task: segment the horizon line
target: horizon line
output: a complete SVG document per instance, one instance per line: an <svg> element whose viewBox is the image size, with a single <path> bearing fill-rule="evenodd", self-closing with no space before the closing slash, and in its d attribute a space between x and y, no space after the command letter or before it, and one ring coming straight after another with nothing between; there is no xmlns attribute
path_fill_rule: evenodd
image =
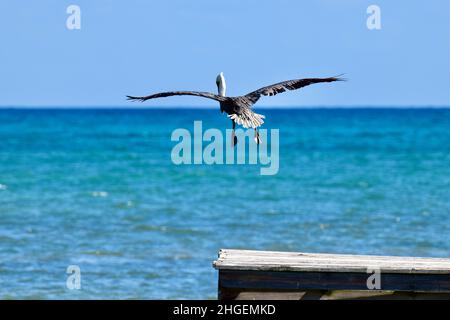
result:
<svg viewBox="0 0 450 320"><path fill-rule="evenodd" d="M178 106L172 105L166 106L144 105L141 106L135 105L65 105L61 106L57 105L0 105L0 110L11 109L143 109L147 110L156 109L218 109L218 106L194 106L196 105ZM254 109L370 109L368 108L377 109L449 109L450 105L315 105L297 105L299 106L291 105L265 105L254 107Z"/></svg>

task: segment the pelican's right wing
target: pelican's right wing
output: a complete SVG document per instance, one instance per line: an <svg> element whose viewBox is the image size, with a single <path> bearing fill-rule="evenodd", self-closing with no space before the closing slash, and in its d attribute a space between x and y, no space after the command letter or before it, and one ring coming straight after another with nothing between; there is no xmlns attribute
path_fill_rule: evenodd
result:
<svg viewBox="0 0 450 320"><path fill-rule="evenodd" d="M343 79L338 76L334 77L322 78L310 78L290 80L281 82L261 88L239 98L245 101L247 105L251 105L257 102L261 96L273 96L286 91L287 90L294 90L317 83L330 82L339 81L343 81L346 79Z"/></svg>
<svg viewBox="0 0 450 320"><path fill-rule="evenodd" d="M138 100L143 102L144 101L151 99L166 97L173 96L188 95L193 96L197 96L212 99L220 102L221 101L225 101L226 99L227 98L221 96L206 92L188 91L171 91L169 92L163 92L147 96L127 96L128 100Z"/></svg>

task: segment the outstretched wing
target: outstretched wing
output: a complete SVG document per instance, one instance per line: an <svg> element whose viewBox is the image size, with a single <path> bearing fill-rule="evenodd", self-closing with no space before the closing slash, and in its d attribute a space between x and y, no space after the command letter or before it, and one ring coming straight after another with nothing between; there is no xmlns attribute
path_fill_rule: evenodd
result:
<svg viewBox="0 0 450 320"><path fill-rule="evenodd" d="M284 92L287 90L295 90L312 84L326 82L342 81L346 80L338 77L318 78L310 78L290 80L285 81L281 82L261 88L250 93L240 98L247 100L247 104L251 105L257 102L261 96L273 96L280 93Z"/></svg>
<svg viewBox="0 0 450 320"><path fill-rule="evenodd" d="M127 96L128 101L129 100L138 100L143 102L144 101L151 99L166 97L173 96L185 95L196 96L212 99L218 101L224 101L225 97L206 92L188 91L171 91L169 92L163 92L147 96Z"/></svg>

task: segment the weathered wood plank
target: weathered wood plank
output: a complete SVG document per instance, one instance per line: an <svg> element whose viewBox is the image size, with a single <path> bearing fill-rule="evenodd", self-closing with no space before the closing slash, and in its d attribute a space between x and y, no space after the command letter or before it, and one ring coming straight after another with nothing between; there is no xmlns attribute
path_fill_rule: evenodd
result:
<svg viewBox="0 0 450 320"><path fill-rule="evenodd" d="M339 254L319 253L288 252L272 251L243 250L231 249L221 249L219 252L219 257L236 257L240 256L247 257L261 257L268 258L273 257L278 259L280 258L289 258L308 257L316 259L335 259L333 258L356 260L364 259L375 260L402 261L412 261L441 262L448 263L450 260L449 258L437 258L419 257L397 256L388 256L366 255Z"/></svg>
<svg viewBox="0 0 450 320"><path fill-rule="evenodd" d="M219 299L257 299L261 298L298 299L426 299L432 297L442 299L450 299L450 259L444 258L404 257L337 254L322 254L223 249L214 263L214 267L219 270ZM369 290L367 282L374 269L380 272L379 290Z"/></svg>
<svg viewBox="0 0 450 320"><path fill-rule="evenodd" d="M366 273L368 269L379 269L381 273L399 273L422 274L450 274L450 259L438 258L405 257L383 256L356 255L334 254L320 254L285 252L255 251L251 250L236 250L224 249L220 251L218 259L214 263L214 267L218 269L233 270L287 271L320 272L343 272Z"/></svg>

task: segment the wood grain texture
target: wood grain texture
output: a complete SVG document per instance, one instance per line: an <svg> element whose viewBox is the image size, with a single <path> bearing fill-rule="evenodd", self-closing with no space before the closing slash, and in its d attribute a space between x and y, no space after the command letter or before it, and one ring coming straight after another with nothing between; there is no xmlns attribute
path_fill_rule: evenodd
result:
<svg viewBox="0 0 450 320"><path fill-rule="evenodd" d="M410 257L356 255L336 254L325 254L290 252L260 251L245 250L223 249L219 251L219 258L212 264L216 269L223 270L246 270L263 271L328 272L359 273L363 273L367 276L368 269L379 269L381 273L387 273L394 274L398 273L405 274L437 274L450 275L450 259L446 258L432 258Z"/></svg>

